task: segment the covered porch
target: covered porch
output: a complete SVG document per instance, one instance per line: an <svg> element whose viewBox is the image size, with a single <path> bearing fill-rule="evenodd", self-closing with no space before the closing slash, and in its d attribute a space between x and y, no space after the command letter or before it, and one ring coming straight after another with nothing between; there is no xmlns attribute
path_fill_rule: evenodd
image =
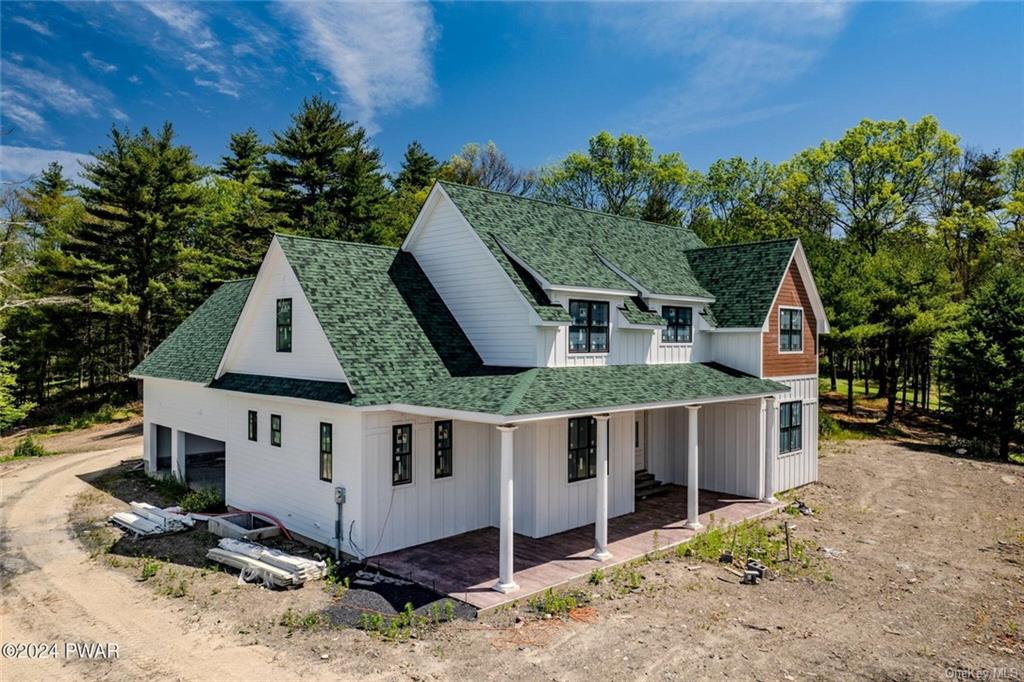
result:
<svg viewBox="0 0 1024 682"><path fill-rule="evenodd" d="M698 533L687 521L687 490L685 486L671 485L667 494L636 501L634 512L608 519L606 547L611 556L603 562L593 560L595 545L595 525L591 524L545 537L533 538L518 534L514 535L514 579L517 589L507 592L496 591L499 569L494 552L500 541L499 528L485 528L377 556L370 562L484 611L515 600L522 600L547 589L587 575L596 568L608 568L640 557L656 549L668 549L688 541ZM700 490L698 496L700 511L698 518L702 525L735 523L769 514L779 507L777 503L739 497Z"/></svg>

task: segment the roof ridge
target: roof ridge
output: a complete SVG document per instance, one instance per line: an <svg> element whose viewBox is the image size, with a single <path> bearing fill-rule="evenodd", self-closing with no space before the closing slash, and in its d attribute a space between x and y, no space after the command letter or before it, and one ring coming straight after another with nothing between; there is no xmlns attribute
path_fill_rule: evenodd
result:
<svg viewBox="0 0 1024 682"><path fill-rule="evenodd" d="M510 198L523 200L571 210L583 213L587 213L624 220L628 220L637 223L675 231L688 232L696 235L695 231L688 227L668 225L630 216L625 216L592 209L582 208L545 199L513 194L492 189L439 179L435 182L444 185L451 185L477 191L483 193L488 193Z"/></svg>
<svg viewBox="0 0 1024 682"><path fill-rule="evenodd" d="M398 252L401 247L390 247L390 246L345 240L322 238L300 235L274 232L274 237L281 237L311 241L328 243L338 245L347 245L379 249L394 252Z"/></svg>
<svg viewBox="0 0 1024 682"><path fill-rule="evenodd" d="M708 245L701 247L697 247L684 249L685 252L737 247L748 246L755 246L773 243L790 242L799 242L799 237L790 237L786 238L779 238L764 240L726 244Z"/></svg>
<svg viewBox="0 0 1024 682"><path fill-rule="evenodd" d="M508 394L499 407L498 412L500 414L507 415L514 414L514 409L521 400L538 375L540 368L535 367L527 370L520 379L514 389Z"/></svg>

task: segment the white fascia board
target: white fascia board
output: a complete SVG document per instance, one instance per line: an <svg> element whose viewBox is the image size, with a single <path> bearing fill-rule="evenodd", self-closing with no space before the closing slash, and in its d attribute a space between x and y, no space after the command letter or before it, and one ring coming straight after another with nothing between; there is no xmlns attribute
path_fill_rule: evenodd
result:
<svg viewBox="0 0 1024 682"><path fill-rule="evenodd" d="M435 181L434 185L428 195L416 218L400 248L404 251L411 251L413 246L418 239L422 231L422 226L429 221L429 218L440 201L439 197L443 196L447 197L440 184Z"/></svg>
<svg viewBox="0 0 1024 682"><path fill-rule="evenodd" d="M584 295L590 295L614 297L626 298L638 295L637 291L615 289L595 288L566 285L550 285L549 290L561 293Z"/></svg>
<svg viewBox="0 0 1024 682"><path fill-rule="evenodd" d="M734 327L728 328L714 327L708 330L714 333L761 333L765 330L761 327Z"/></svg>
<svg viewBox="0 0 1024 682"><path fill-rule="evenodd" d="M355 412L360 410L360 408L352 407L351 405L286 396L282 396L231 390L210 386L210 390L216 391L220 393L233 395L241 399L257 399L294 405L314 407L322 409L326 406L343 411Z"/></svg>
<svg viewBox="0 0 1024 682"><path fill-rule="evenodd" d="M550 282L536 271L521 258L498 237L494 235L494 238L505 255L527 271L536 280L543 290L549 290L553 287Z"/></svg>
<svg viewBox="0 0 1024 682"><path fill-rule="evenodd" d="M713 303L716 299L707 297L687 296L665 294L655 293L651 293L647 298L653 301L682 302L686 303L707 304Z"/></svg>

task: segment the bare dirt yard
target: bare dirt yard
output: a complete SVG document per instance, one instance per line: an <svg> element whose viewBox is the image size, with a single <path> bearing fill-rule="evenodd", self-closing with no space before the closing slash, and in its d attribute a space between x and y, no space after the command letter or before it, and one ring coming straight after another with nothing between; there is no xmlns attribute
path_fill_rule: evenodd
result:
<svg viewBox="0 0 1024 682"><path fill-rule="evenodd" d="M56 657L0 659L0 679L159 679L190 680L335 678L340 679L677 679L722 678L766 680L827 679L1024 679L1024 466L951 457L918 438L857 439L823 443L819 482L795 493L815 511L813 516L778 515L760 522L774 533L788 519L795 543L806 550L808 562L758 586L744 586L722 565L672 553L564 589L580 602L575 608L556 597L549 600L550 619L530 605L434 625L428 614L378 635L334 622L329 615L346 591L343 586L310 585L295 591L271 592L237 582L235 576L207 566L201 552L214 541L198 530L183 535L171 545L143 548L119 538L105 523L106 514L126 506L124 497L159 493L145 481L122 475L124 459L140 456L141 438L97 426L62 444L71 454L0 464L1 641L59 645ZM90 661L65 655L64 642L118 643L118 657Z"/></svg>

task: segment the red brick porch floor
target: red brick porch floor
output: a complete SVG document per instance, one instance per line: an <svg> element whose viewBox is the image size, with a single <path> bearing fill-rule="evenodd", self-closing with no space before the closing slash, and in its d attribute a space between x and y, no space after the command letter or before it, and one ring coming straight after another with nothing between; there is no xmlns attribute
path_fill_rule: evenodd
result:
<svg viewBox="0 0 1024 682"><path fill-rule="evenodd" d="M537 539L516 534L514 540L515 580L521 589L509 594L502 594L491 589L497 579L499 536L498 528L481 529L381 555L370 560L373 564L484 610L527 597L547 589L586 575L598 567L607 568L639 557L654 550L654 532L658 533L658 549L670 548L690 540L696 533L683 527L686 521L686 487L673 486L668 494L637 501L634 513L609 519L608 540L613 558L603 563L588 558L594 549L592 525ZM775 510L779 506L702 490L699 497L700 521L707 527L713 514L716 524L729 524L765 515Z"/></svg>

